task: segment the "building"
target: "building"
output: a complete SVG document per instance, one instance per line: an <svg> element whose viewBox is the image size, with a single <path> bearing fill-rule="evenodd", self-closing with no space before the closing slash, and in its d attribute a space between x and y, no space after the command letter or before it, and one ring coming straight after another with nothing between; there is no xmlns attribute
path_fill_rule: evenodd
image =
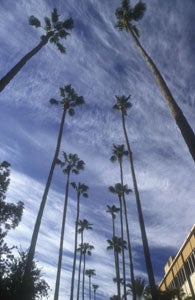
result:
<svg viewBox="0 0 195 300"><path fill-rule="evenodd" d="M176 255L175 257L170 257L164 268L165 274L162 280L159 285L160 290L164 291L168 289L178 288L182 288L183 292L185 293L185 297L190 296L195 300L195 224L191 230L183 244Z"/></svg>

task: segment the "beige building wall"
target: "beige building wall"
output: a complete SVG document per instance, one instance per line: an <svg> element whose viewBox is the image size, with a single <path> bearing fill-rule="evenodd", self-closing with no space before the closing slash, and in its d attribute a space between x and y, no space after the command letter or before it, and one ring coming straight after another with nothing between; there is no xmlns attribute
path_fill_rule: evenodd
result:
<svg viewBox="0 0 195 300"><path fill-rule="evenodd" d="M175 257L170 257L164 268L165 273L164 277L160 283L159 288L163 291L170 289L181 287L185 295L184 299L187 296L192 296L195 300L195 224L191 230L183 244L179 250Z"/></svg>

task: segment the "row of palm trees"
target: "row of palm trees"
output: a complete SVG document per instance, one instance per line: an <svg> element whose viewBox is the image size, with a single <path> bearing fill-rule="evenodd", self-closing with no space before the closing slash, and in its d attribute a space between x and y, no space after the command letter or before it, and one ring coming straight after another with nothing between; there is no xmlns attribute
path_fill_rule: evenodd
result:
<svg viewBox="0 0 195 300"><path fill-rule="evenodd" d="M116 159L112 155L111 160L118 160L120 168L120 177L121 181L118 185L118 190L116 189L117 187L115 186L115 191L118 195L123 201L124 209L126 213L126 218L125 216L127 230L128 234L128 244L129 254L131 269L131 275L132 287L134 281L132 256L130 252L131 247L130 238L127 219L127 214L125 198L125 193L127 193L127 186L124 186L123 181L122 156L126 155L128 157L131 177L132 179L134 195L135 195L137 209L139 222L141 233L143 247L148 278L151 289L152 299L157 300L156 287L153 270L150 254L146 232L145 227L144 220L141 203L137 182L135 170L134 166L133 155L128 136L125 122L125 118L127 115L127 110L132 107L132 105L129 100L131 96L127 96L121 95L123 96L116 96L116 103L113 107L114 110L117 110L121 112L122 127L127 150L124 150L123 144L117 147L114 145L115 156L116 154L116 147L118 150ZM135 292L133 289L133 297L135 300Z"/></svg>
<svg viewBox="0 0 195 300"><path fill-rule="evenodd" d="M125 280L125 257L124 253L125 247L128 249L132 287L134 286L133 262L131 250L131 245L125 197L125 190L129 188L123 184L122 156L126 155L129 160L130 172L132 177L133 189L136 201L142 240L149 283L151 288L152 299L157 300L156 288L150 254L142 210L140 197L137 183L133 159L133 155L126 128L125 119L127 115L127 109L131 107L130 96L116 96L116 103L113 107L121 112L122 127L127 150L124 150L124 146L120 145L120 150L115 144L112 160L118 160L120 169L120 178L121 182L110 188L111 193L116 193L119 201L120 221L121 228L120 237L117 237L113 231L112 240L115 258L117 285L119 280L118 263L118 259L116 250L119 244L122 243L121 249L123 264L123 280ZM74 115L76 107L84 103L83 97L78 95L69 84L60 89L61 100L51 99L49 103L62 106L62 114L55 152L46 183L43 195L34 228L28 254L26 266L24 274L23 283L27 284L33 260L42 218L51 183L56 165L60 165L66 175L66 182L64 206L61 231L55 293L54 299L58 300L62 259L62 255L68 200L70 173L78 174L84 167L84 162L78 158L77 154L67 154L63 151L63 157L64 161L59 160L59 154L64 127L65 120L67 112L70 116ZM131 22L138 21L143 17L146 7L144 3L140 1L132 8L129 0L121 0L121 6L116 11L116 16L118 20L116 27L120 30L126 30L130 35L152 71L157 82L168 104L178 126L179 127L194 160L195 160L195 137L193 131L187 121L167 86L164 79L152 60L141 45L138 38L139 36L137 27ZM49 41L55 44L62 53L66 51L60 40L66 38L69 34L68 30L72 29L74 24L71 18L64 21L59 21L59 16L56 9L54 9L50 18L44 17L45 24L43 27L40 21L32 15L29 19L29 23L37 28L40 27L45 30L45 34L42 38L41 42L30 52L0 80L0 90L1 92L21 69L25 63L41 50ZM80 254L79 267L83 262L83 274L85 275L85 263L86 255L94 248L84 241L81 233L81 242L79 248ZM80 196L86 197L88 188L82 183L71 183L77 194L77 207L79 211ZM77 210L75 230L75 250L77 247L77 238L79 214ZM75 263L73 263L73 271L71 287L71 299L73 299L75 268ZM123 219L123 212L125 216L125 222L127 237L127 245L124 240ZM23 293L22 297L26 300L31 300L31 295ZM120 287L118 284L118 296L120 300ZM132 289L133 299L136 299L135 293ZM125 285L124 283L124 295L126 294ZM82 298L85 289L82 288ZM84 276L82 283L83 286L85 281Z"/></svg>

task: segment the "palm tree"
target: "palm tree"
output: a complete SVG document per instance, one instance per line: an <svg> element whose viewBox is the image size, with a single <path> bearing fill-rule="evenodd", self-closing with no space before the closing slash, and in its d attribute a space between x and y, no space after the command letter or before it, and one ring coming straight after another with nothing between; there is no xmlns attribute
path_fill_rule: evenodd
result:
<svg viewBox="0 0 195 300"><path fill-rule="evenodd" d="M85 275L89 277L89 300L91 300L91 277L95 275L96 275L96 274L94 269L86 269L85 271Z"/></svg>
<svg viewBox="0 0 195 300"><path fill-rule="evenodd" d="M120 274L119 257L119 253L123 252L122 251L122 249L126 249L126 242L120 238L116 236L113 236L111 240L109 239L107 240L108 246L107 245L107 250L113 250L114 254L115 267L116 275L117 290L118 300L122 299L121 298L121 294L120 283L121 282L120 278Z"/></svg>
<svg viewBox="0 0 195 300"><path fill-rule="evenodd" d="M63 245L65 228L66 218L67 208L68 204L69 186L70 174L73 173L77 175L80 171L84 169L84 164L85 164L83 160L80 160L77 154L67 154L63 151L63 161L59 160L58 161L57 163L63 168L63 173L66 174L66 180L65 197L63 213L61 229L60 244L59 251L58 264L56 280L54 296L54 300L58 300L59 293L60 279L61 269L62 263Z"/></svg>
<svg viewBox="0 0 195 300"><path fill-rule="evenodd" d="M107 209L108 208L106 212L110 213L112 218L112 228L113 236L115 236L115 223L116 213L120 211L120 208L118 208L114 205L111 206L107 205Z"/></svg>
<svg viewBox="0 0 195 300"><path fill-rule="evenodd" d="M92 288L93 286L94 296L94 300L96 300L96 292L99 287L99 285L94 285L93 283Z"/></svg>
<svg viewBox="0 0 195 300"><path fill-rule="evenodd" d="M124 194L124 191L129 192L127 188L127 186L122 186L121 182L114 185L116 186L111 186L109 187L109 191L113 193L113 194L117 194L120 206L120 216L121 234L121 239L124 240L124 234L123 217L123 209L122 198ZM122 256L123 274L123 279L124 297L126 300L126 274L125 259L124 248L122 248Z"/></svg>
<svg viewBox="0 0 195 300"><path fill-rule="evenodd" d="M125 191L124 189L123 191L122 198L124 210L125 219L126 227L126 231L128 247L128 251L130 264L130 273L132 285L132 292L133 300L136 300L136 296L134 284L134 269L133 264L132 249L131 245L129 228L127 211L125 195L124 191L125 192L126 190L126 194L127 194L132 190L128 190L127 187ZM113 163L117 161L118 161L120 170L120 173L121 185L124 186L123 173L123 158L124 156L128 156L128 152L123 144L121 145L117 145L113 144L113 154L110 159Z"/></svg>
<svg viewBox="0 0 195 300"><path fill-rule="evenodd" d="M193 131L185 117L181 109L175 100L170 91L163 77L154 62L142 46L138 38L139 36L139 31L137 27L133 22L138 21L143 18L146 8L146 4L140 1L133 7L130 6L130 0L121 0L121 7L117 8L115 14L118 21L115 26L120 30L125 30L129 33L138 49L143 57L150 68L158 85L159 85L161 91L167 103L176 122L177 126L178 126L185 141L194 160L195 160L195 135Z"/></svg>
<svg viewBox="0 0 195 300"><path fill-rule="evenodd" d="M75 237L74 254L73 263L72 274L71 285L71 289L70 300L73 300L74 296L74 282L75 278L76 260L77 247L78 231L78 226L80 210L80 197L83 196L84 198L88 198L88 192L87 194L88 188L89 187L84 184L83 184L79 182L76 186L76 183L72 182L71 184L75 191L76 191L77 199L77 212L75 226Z"/></svg>
<svg viewBox="0 0 195 300"><path fill-rule="evenodd" d="M91 252L94 248L94 246L89 244L90 243L82 243L84 244L80 244L78 250L80 251L82 259L83 259L83 270L82 274L83 272L82 285L82 300L84 300L84 294L85 282L85 278L86 262L86 255L87 255L91 256Z"/></svg>
<svg viewBox="0 0 195 300"><path fill-rule="evenodd" d="M65 53L66 51L65 47L60 43L61 38L62 39L66 39L66 37L71 34L68 31L73 29L74 25L73 19L71 18L68 19L63 21L59 21L59 16L57 11L58 10L54 8L51 14L51 18L45 17L44 19L45 23L42 27L41 23L38 18L34 17L33 15L29 17L29 24L37 28L41 27L45 31L45 35L41 35L41 40L37 46L29 52L0 80L0 92L5 88L14 77L30 59L42 49L49 41L57 46L57 47L61 53Z"/></svg>
<svg viewBox="0 0 195 300"><path fill-rule="evenodd" d="M26 264L26 268L24 274L24 281L27 280L28 282L28 274L30 270L34 257L37 240L43 214L47 198L53 175L56 164L58 157L61 144L62 137L65 120L66 114L67 112L72 117L75 113L75 107L83 104L84 100L82 96L78 96L74 90L71 86L72 85L67 85L63 88L60 88L61 99L62 100L58 101L54 99L50 99L50 103L55 105L59 105L59 104L63 106L63 110L57 141L56 147L53 159L45 187L40 206L35 224L31 240L30 246L28 252L28 256ZM24 296L25 300L27 300L27 296Z"/></svg>
<svg viewBox="0 0 195 300"><path fill-rule="evenodd" d="M141 204L139 193L138 189L136 176L135 174L133 158L131 149L126 129L125 122L125 117L127 114L127 108L131 108L132 104L129 101L130 96L126 97L124 96L118 97L120 96L116 96L117 102L113 107L113 109L119 110L121 111L122 125L123 130L126 144L128 151L128 156L130 164L130 168L133 184L136 201L137 208L141 233L144 252L146 265L147 269L148 277L151 289L152 298L153 300L157 300L156 292L156 288L153 271L148 243L147 236L146 234L144 221Z"/></svg>
<svg viewBox="0 0 195 300"><path fill-rule="evenodd" d="M94 225L90 223L85 219L81 220L79 220L78 224L78 228L77 230L80 235L81 233L81 240L80 247L76 250L80 252L79 263L78 274L78 278L77 295L77 300L79 300L80 286L81 267L82 259L83 255L82 250L82 246L84 243L84 231L87 230L92 230L92 225Z"/></svg>

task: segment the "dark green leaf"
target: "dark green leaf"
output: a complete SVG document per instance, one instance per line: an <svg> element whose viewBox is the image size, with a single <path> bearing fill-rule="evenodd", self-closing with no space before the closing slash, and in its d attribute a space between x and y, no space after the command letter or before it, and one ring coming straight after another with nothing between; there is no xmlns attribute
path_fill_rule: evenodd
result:
<svg viewBox="0 0 195 300"><path fill-rule="evenodd" d="M140 1L134 6L134 8L132 10L132 19L136 21L138 21L142 19L146 10L146 4Z"/></svg>
<svg viewBox="0 0 195 300"><path fill-rule="evenodd" d="M84 198L88 198L88 194L86 193L84 193L82 194Z"/></svg>
<svg viewBox="0 0 195 300"><path fill-rule="evenodd" d="M74 28L74 22L72 18L70 18L66 20L63 22L63 28L67 30L70 30Z"/></svg>
<svg viewBox="0 0 195 300"><path fill-rule="evenodd" d="M57 42L56 45L59 51L63 54L67 53L66 52L66 49L62 44Z"/></svg>
<svg viewBox="0 0 195 300"><path fill-rule="evenodd" d="M60 30L63 29L63 22L59 21L54 25L54 27L56 30Z"/></svg>
<svg viewBox="0 0 195 300"><path fill-rule="evenodd" d="M45 22L46 26L45 30L46 28L46 31L50 31L51 29L51 22L49 18L48 17L44 17Z"/></svg>
<svg viewBox="0 0 195 300"><path fill-rule="evenodd" d="M70 116L72 116L76 113L75 112L73 108L69 108L68 112Z"/></svg>
<svg viewBox="0 0 195 300"><path fill-rule="evenodd" d="M50 104L54 105L58 105L59 103L59 101L55 100L57 99L52 98L49 100Z"/></svg>
<svg viewBox="0 0 195 300"><path fill-rule="evenodd" d="M59 31L59 37L62 38L66 38L69 34L69 33L62 29Z"/></svg>
<svg viewBox="0 0 195 300"><path fill-rule="evenodd" d="M54 8L52 13L51 16L52 22L54 23L58 22L59 16L57 12L57 10L58 9Z"/></svg>
<svg viewBox="0 0 195 300"><path fill-rule="evenodd" d="M38 18L37 18L32 15L29 17L29 24L36 27L37 28L41 26L41 23Z"/></svg>

